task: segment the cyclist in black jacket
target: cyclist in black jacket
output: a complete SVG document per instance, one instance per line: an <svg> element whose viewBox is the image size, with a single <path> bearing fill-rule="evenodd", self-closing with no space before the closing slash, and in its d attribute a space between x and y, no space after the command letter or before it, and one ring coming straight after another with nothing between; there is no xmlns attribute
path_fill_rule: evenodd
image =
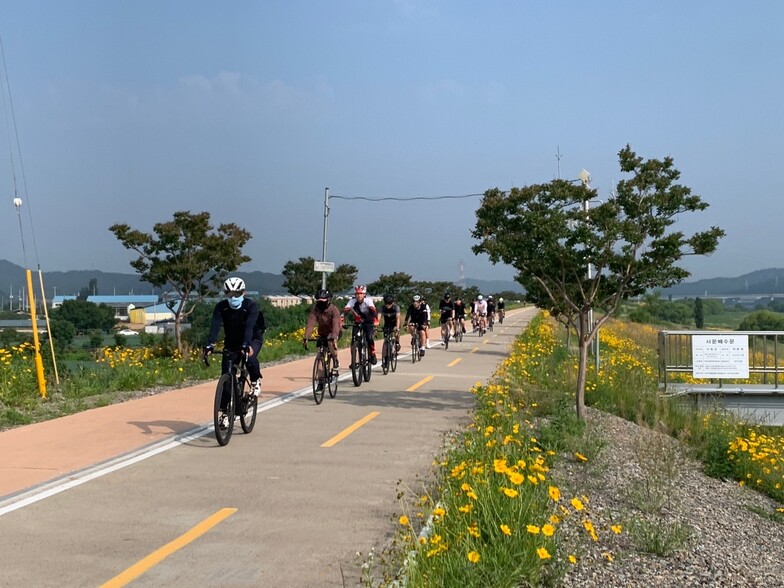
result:
<svg viewBox="0 0 784 588"><path fill-rule="evenodd" d="M263 336L266 329L266 323L257 303L249 298L244 298L245 284L240 277L230 277L224 283L224 291L228 297L216 304L213 313L211 326L204 353L211 354L221 326L224 331L224 349L231 351L244 351L247 355L247 367L251 382L250 394L259 396L261 372L258 355L263 343ZM224 354L222 362L222 374L227 373L229 357Z"/></svg>
<svg viewBox="0 0 784 588"><path fill-rule="evenodd" d="M415 330L421 331L419 356L424 356L425 352L426 330L428 319L427 311L420 295L414 295L412 304L408 308L405 317L404 322L408 324L409 333L413 336Z"/></svg>

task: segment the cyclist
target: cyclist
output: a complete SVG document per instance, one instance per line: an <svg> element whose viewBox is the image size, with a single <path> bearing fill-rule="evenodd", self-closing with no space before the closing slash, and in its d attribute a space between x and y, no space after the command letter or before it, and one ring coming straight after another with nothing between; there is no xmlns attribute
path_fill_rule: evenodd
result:
<svg viewBox="0 0 784 588"><path fill-rule="evenodd" d="M490 328L494 324L495 318L495 311L496 309L495 302L492 295L489 295L487 301L487 314Z"/></svg>
<svg viewBox="0 0 784 588"><path fill-rule="evenodd" d="M454 308L455 303L452 300L449 292L445 292L443 297L439 303L441 331L441 336L446 349L447 348L451 327L453 322Z"/></svg>
<svg viewBox="0 0 784 588"><path fill-rule="evenodd" d="M302 345L307 349L308 340L315 329L319 337L323 337L327 339L329 351L332 356L335 370L339 369L336 341L342 336L342 318L340 310L331 302L332 294L329 290L321 289L316 296L316 301L308 316Z"/></svg>
<svg viewBox="0 0 784 588"><path fill-rule="evenodd" d="M427 312L420 295L413 295L412 305L409 305L404 321L408 326L408 330L412 337L412 346L413 344L413 337L416 330L420 331L420 346L419 353L422 358L425 354L425 348L424 346L426 334Z"/></svg>
<svg viewBox="0 0 784 588"><path fill-rule="evenodd" d="M371 356L371 364L375 365L377 362L375 351L374 333L375 327L378 323L378 312L371 297L367 297L367 287L364 285L358 285L355 289L355 296L349 300L343 310L343 316L352 311L355 324L361 324L366 338Z"/></svg>
<svg viewBox="0 0 784 588"><path fill-rule="evenodd" d="M477 324L479 328L484 329L486 328L487 306L487 302L480 293L477 297L475 304L474 313L477 318Z"/></svg>
<svg viewBox="0 0 784 588"><path fill-rule="evenodd" d="M395 339L395 350L400 351L400 345L399 341L400 337L399 333L401 324L401 314L399 305L395 301L395 297L390 294L385 294L383 298L383 304L380 309L379 313L384 319L383 332L385 336L389 332L393 332Z"/></svg>
<svg viewBox="0 0 784 588"><path fill-rule="evenodd" d="M240 277L228 277L222 286L227 297L219 302L214 307L211 325L204 351L205 355L212 354L221 325L224 332L224 349L231 351L241 351L245 353L248 372L251 380L250 394L257 397L260 392L260 383L261 373L258 355L263 343L263 338L266 327L265 319L256 302L244 296L245 282ZM221 374L228 372L229 356L224 354L222 359ZM221 409L225 409L230 395L224 394ZM226 418L224 414L221 427Z"/></svg>
<svg viewBox="0 0 784 588"><path fill-rule="evenodd" d="M466 313L466 309L465 305L462 301L460 296L458 295L455 300L454 305L454 312L455 332L456 334L458 329L462 329L462 333L466 332L464 321Z"/></svg>
<svg viewBox="0 0 784 588"><path fill-rule="evenodd" d="M499 322L503 322L503 320L505 317L505 303L503 297L499 297L499 299L497 305L497 310L499 318Z"/></svg>

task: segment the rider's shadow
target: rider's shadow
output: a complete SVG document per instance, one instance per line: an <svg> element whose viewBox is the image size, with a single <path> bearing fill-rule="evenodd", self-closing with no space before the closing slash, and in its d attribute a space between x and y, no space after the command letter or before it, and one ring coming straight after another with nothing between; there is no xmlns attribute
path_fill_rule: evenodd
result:
<svg viewBox="0 0 784 588"><path fill-rule="evenodd" d="M154 420L152 421L128 421L128 424L133 425L141 429L142 433L149 436L158 435L167 435L173 433L180 434L196 428L198 425L190 422L178 420Z"/></svg>

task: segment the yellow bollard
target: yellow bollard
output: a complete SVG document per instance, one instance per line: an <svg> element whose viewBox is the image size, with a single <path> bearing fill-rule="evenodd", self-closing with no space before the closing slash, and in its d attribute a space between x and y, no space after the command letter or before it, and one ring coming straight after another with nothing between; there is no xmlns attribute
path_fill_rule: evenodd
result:
<svg viewBox="0 0 784 588"><path fill-rule="evenodd" d="M40 349L37 324L34 293L33 289L32 274L31 269L26 269L28 291L32 325L36 368L39 392L42 398L46 398L46 385Z"/></svg>

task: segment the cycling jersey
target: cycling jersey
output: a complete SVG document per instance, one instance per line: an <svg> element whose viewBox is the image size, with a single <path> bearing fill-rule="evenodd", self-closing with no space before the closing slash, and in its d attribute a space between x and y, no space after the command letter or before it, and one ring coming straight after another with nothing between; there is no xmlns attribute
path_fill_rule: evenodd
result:
<svg viewBox="0 0 784 588"><path fill-rule="evenodd" d="M354 296L347 302L343 312L352 311L354 315L355 321L367 325L373 325L375 322L378 315L378 312L371 298L367 296L360 304Z"/></svg>
<svg viewBox="0 0 784 588"><path fill-rule="evenodd" d="M392 306L387 306L386 304L382 304L379 311L379 315L384 318L384 322L383 329L386 330L397 328L397 320L400 314L400 308L397 303L393 303Z"/></svg>
<svg viewBox="0 0 784 588"><path fill-rule="evenodd" d="M474 312L479 315L486 315L487 313L487 302L484 300L480 301L475 302L475 308Z"/></svg>
<svg viewBox="0 0 784 588"><path fill-rule="evenodd" d="M452 318L454 313L455 303L450 300L449 301L442 299L439 304L439 309L441 313L440 323L442 324L447 322L451 318Z"/></svg>
<svg viewBox="0 0 784 588"><path fill-rule="evenodd" d="M466 310L465 306L463 302L454 302L454 316L459 319L464 318L466 314Z"/></svg>
<svg viewBox="0 0 784 588"><path fill-rule="evenodd" d="M426 326L428 321L427 318L427 312L424 305L415 306L413 303L408 307L404 322L409 323L413 323L422 326Z"/></svg>

